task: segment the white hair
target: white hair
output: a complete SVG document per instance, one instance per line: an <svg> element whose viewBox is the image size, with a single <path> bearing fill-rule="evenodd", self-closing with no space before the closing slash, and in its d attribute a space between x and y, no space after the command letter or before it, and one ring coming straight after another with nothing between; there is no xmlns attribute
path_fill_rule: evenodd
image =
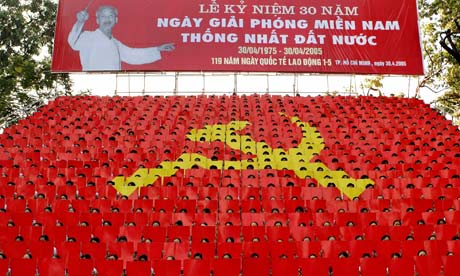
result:
<svg viewBox="0 0 460 276"><path fill-rule="evenodd" d="M107 9L111 10L116 17L118 16L118 11L115 7L108 5L103 5L99 7L96 13L96 17L98 17L101 12L106 9Z"/></svg>

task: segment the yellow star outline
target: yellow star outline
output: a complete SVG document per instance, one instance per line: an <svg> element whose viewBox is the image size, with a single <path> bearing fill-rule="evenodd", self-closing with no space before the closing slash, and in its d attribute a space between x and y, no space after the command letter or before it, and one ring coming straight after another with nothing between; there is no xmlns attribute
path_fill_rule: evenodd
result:
<svg viewBox="0 0 460 276"><path fill-rule="evenodd" d="M323 187L328 187L328 183L332 183L346 196L351 199L360 195L368 185L374 185L374 181L370 179L353 179L346 172L330 170L323 162L309 162L314 156L320 154L324 147L324 141L317 129L302 121L297 117L291 117L291 122L296 124L302 131L302 138L296 147L291 148L286 151L279 148L274 149L264 142L257 142L251 137L247 135L241 135L237 133L250 124L246 121L233 121L226 125L220 124L206 126L201 129L193 129L187 136L191 141L202 142L210 142L219 141L224 142L229 147L247 154L255 155L257 157L251 159L235 161L219 160L215 161L196 153L184 153L175 161L163 161L155 168L140 168L131 177L118 176L113 179L115 188L120 194L129 196L138 188L152 184L160 178L173 176L180 170L192 169L197 166L207 169L215 168L222 169L244 170L251 166L255 169L271 168L277 170L291 170L295 172L296 176L302 179L313 178ZM281 113L282 117L286 115Z"/></svg>

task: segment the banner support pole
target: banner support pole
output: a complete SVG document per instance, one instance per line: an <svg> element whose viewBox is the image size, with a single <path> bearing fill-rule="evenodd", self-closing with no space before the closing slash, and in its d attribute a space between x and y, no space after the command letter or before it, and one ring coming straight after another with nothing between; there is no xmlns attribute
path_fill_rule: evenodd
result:
<svg viewBox="0 0 460 276"><path fill-rule="evenodd" d="M238 85L237 73L235 71L234 76L234 86L233 93L235 93L235 95L238 91L237 87Z"/></svg>
<svg viewBox="0 0 460 276"><path fill-rule="evenodd" d="M411 82L411 76L408 76L408 87L407 91L408 95L407 93L407 98L411 97L410 96L410 92Z"/></svg>
<svg viewBox="0 0 460 276"><path fill-rule="evenodd" d="M350 76L349 91L349 95L351 96L353 88L353 79L355 75L354 74Z"/></svg>
<svg viewBox="0 0 460 276"><path fill-rule="evenodd" d="M113 94L118 95L118 80L119 76L117 72L115 75L115 93Z"/></svg>
<svg viewBox="0 0 460 276"><path fill-rule="evenodd" d="M298 73L294 73L293 78L294 76L293 81L293 94L295 97L298 91Z"/></svg>
<svg viewBox="0 0 460 276"><path fill-rule="evenodd" d="M206 83L206 76L204 72L203 71L201 72L202 76L202 80L203 84L202 93L204 96L206 89L205 91Z"/></svg>
<svg viewBox="0 0 460 276"><path fill-rule="evenodd" d="M128 73L128 95L131 96L131 75L132 74Z"/></svg>
<svg viewBox="0 0 460 276"><path fill-rule="evenodd" d="M268 93L270 93L270 87L269 76L270 78L269 73L267 73L266 76L266 86L267 84L266 91Z"/></svg>
<svg viewBox="0 0 460 276"><path fill-rule="evenodd" d="M178 94L178 86L179 72L175 72L175 85L173 94L176 95Z"/></svg>
<svg viewBox="0 0 460 276"><path fill-rule="evenodd" d="M143 75L143 86L142 95L144 96L146 92L146 72L144 72Z"/></svg>

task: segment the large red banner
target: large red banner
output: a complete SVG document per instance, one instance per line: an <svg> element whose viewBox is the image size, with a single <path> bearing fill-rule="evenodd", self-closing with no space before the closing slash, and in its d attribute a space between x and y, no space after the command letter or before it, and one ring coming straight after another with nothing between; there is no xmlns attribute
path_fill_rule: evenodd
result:
<svg viewBox="0 0 460 276"><path fill-rule="evenodd" d="M301 0L281 2L227 0L211 1L177 0L134 0L126 1L104 0L60 0L57 21L52 70L57 72L100 71L252 71L386 74L423 75L423 64L420 43L416 0L314 0Z"/></svg>

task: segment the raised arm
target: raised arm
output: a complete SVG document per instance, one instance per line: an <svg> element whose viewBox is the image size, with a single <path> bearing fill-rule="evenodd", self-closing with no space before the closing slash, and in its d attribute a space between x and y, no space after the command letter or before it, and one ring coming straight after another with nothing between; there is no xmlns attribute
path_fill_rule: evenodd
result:
<svg viewBox="0 0 460 276"><path fill-rule="evenodd" d="M80 36L83 30L84 25L87 20L88 20L89 16L89 15L86 9L85 10L78 12L76 16L77 20L68 36L68 42L72 49L77 50L79 50L78 43L77 43Z"/></svg>

